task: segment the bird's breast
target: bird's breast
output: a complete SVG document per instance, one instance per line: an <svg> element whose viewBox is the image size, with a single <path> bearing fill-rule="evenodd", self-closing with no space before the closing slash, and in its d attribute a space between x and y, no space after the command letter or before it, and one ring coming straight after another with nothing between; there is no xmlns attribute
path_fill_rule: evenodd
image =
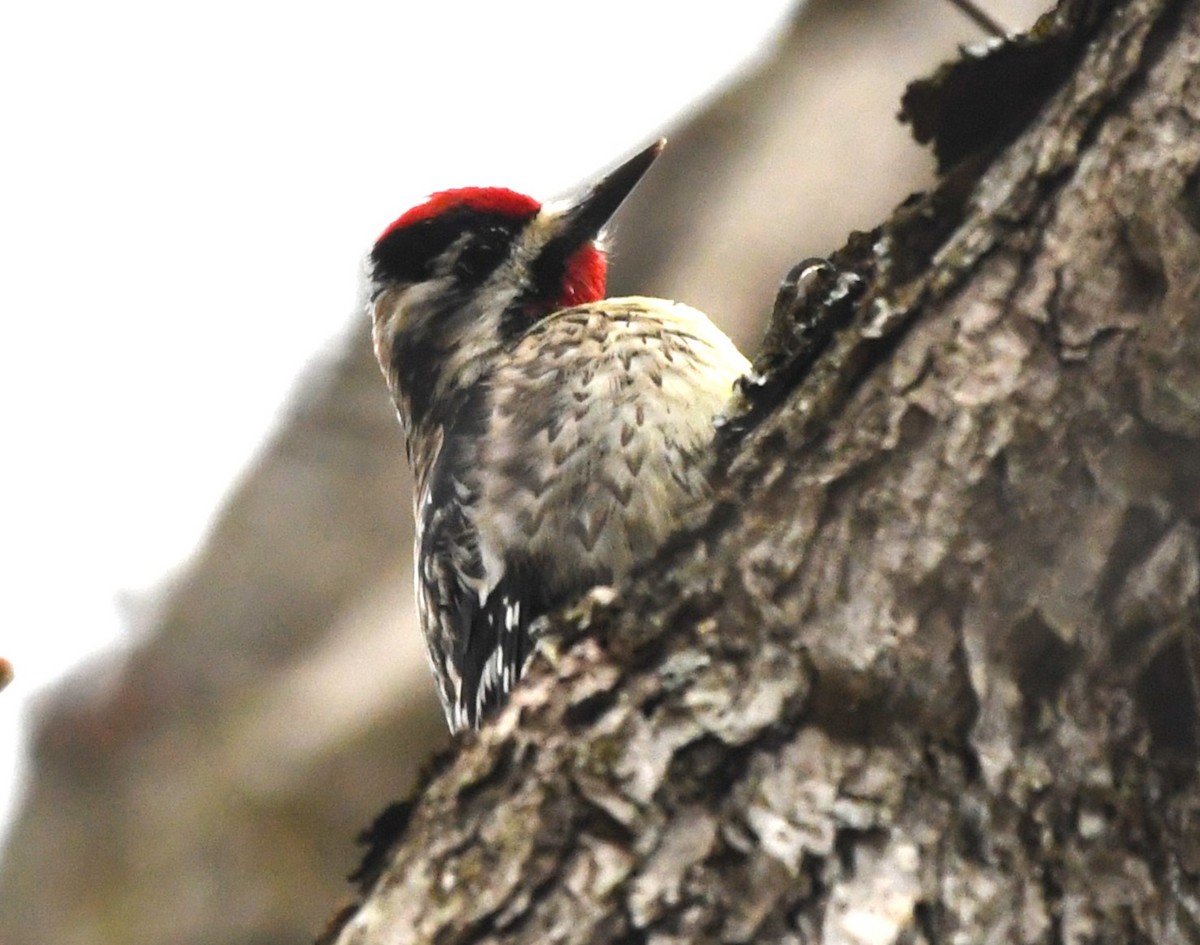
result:
<svg viewBox="0 0 1200 945"><path fill-rule="evenodd" d="M549 583L583 587L616 579L657 548L677 526L689 505L709 490L708 452L714 433L713 416L727 404L734 382L749 366L730 341L699 312L676 303L647 299L615 299L557 312L531 329L495 371L488 433L482 439L478 468L482 477L479 530L485 563L501 569L506 548L525 548L537 559Z"/></svg>

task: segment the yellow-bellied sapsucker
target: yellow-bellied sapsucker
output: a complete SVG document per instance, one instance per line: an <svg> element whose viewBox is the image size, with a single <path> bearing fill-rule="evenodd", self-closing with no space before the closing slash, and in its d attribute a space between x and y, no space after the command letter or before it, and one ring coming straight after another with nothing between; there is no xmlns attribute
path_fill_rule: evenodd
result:
<svg viewBox="0 0 1200 945"><path fill-rule="evenodd" d="M378 239L368 259L369 301L375 351L398 410L415 479L417 609L450 729L475 728L517 683L531 649L530 624L540 616L596 585L614 582L657 548L677 525L687 504L710 489L705 456L714 436L714 417L728 401L733 384L750 366L731 341L700 312L676 302L640 297L605 299L606 261L598 234L663 148L660 141L605 176L577 200L546 205L504 188L468 188L439 192L398 218Z"/></svg>

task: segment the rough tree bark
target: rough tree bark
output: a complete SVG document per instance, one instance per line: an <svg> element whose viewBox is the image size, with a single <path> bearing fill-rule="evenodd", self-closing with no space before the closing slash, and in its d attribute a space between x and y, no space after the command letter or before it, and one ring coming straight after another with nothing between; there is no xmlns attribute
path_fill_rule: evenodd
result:
<svg viewBox="0 0 1200 945"><path fill-rule="evenodd" d="M363 898L337 918L326 939L343 943L474 942L1200 942L1200 787L1197 710L1200 614L1200 0L1065 0L1030 36L976 56L911 89L904 104L919 136L932 138L945 171L937 191L909 202L875 233L855 235L833 260L850 279L812 268L780 302L760 363L765 383L749 386L722 453L729 477L718 499L637 579L560 617L563 643L543 653L506 712L431 773L417 798L380 819L360 880Z"/></svg>

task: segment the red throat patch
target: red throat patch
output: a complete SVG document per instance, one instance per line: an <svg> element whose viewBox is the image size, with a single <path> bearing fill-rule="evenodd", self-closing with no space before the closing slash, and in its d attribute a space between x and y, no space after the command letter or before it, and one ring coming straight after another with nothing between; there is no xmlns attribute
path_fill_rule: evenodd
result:
<svg viewBox="0 0 1200 945"><path fill-rule="evenodd" d="M591 241L571 255L566 265L563 278L562 292L556 303L556 307L569 307L599 300L604 297L607 274L607 260L603 251Z"/></svg>

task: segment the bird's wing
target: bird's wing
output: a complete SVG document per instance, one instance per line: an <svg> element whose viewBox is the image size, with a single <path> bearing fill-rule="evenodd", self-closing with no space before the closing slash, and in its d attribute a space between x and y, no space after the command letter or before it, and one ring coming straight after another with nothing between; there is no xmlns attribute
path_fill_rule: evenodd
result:
<svg viewBox="0 0 1200 945"><path fill-rule="evenodd" d="M538 568L526 568L513 561L485 562L478 531L469 514L478 498L471 483L455 476L450 470L470 470L472 465L450 455L455 449L471 447L469 442L450 438L426 480L418 501L416 550L418 611L436 677L443 682L439 694L451 730L475 727L503 702L518 680L532 647L529 624L545 611L543 595L537 581Z"/></svg>

